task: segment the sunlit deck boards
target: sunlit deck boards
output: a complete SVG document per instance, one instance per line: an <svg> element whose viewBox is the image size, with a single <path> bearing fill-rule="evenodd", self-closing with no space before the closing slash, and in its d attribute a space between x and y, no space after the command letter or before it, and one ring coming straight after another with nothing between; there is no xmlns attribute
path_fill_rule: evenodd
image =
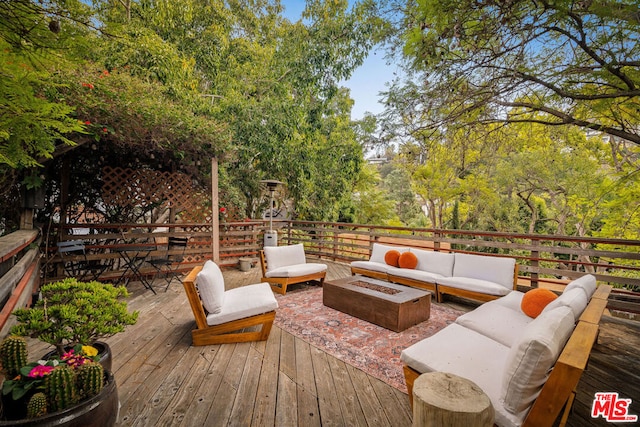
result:
<svg viewBox="0 0 640 427"><path fill-rule="evenodd" d="M125 332L109 339L113 352L114 368L121 404L119 425L154 426L158 425L213 426L321 426L411 426L411 415L408 398L405 394L321 351L275 326L267 342L192 347L190 331L195 322L181 284L176 279L166 294L162 290L155 296L137 283L131 284L132 297L129 308L141 311L139 321ZM640 414L640 357L636 349L640 346L640 328L636 322L612 321L605 318L599 341L592 353L591 361L582 379L573 412L568 422L569 426L610 425L602 419L594 420L588 416L594 391L616 391L623 397L632 399L631 414ZM260 268L254 268L247 272L224 270L227 288L259 282ZM328 262L327 280L350 275L346 265Z"/></svg>

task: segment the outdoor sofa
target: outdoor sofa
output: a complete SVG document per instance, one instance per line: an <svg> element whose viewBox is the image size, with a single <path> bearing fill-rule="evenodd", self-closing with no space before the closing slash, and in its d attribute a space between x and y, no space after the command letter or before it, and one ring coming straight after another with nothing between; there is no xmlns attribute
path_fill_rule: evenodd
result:
<svg viewBox="0 0 640 427"><path fill-rule="evenodd" d="M441 302L443 295L448 294L472 299L483 302L489 301L506 295L515 289L517 279L518 267L514 258L458 253L452 253L432 251L408 247L385 245L378 243L373 243L370 259L366 261L354 261L350 264L352 275L358 274L428 290L435 294L437 302ZM404 268L391 265L384 260L389 251L396 251L402 254L409 252L414 255L417 262L414 268Z"/></svg>
<svg viewBox="0 0 640 427"><path fill-rule="evenodd" d="M480 387L490 399L495 411L495 423L499 426L551 426L565 405L569 409L575 388L586 365L592 346L596 340L600 318L606 306L611 287L607 285L596 286L595 276L586 275L567 284L563 293L547 305L537 317L531 318L522 311L523 292L513 291L506 296L486 303L459 317L456 321L437 333L405 349L401 354L408 391L411 399L414 381L424 372L445 372L468 379Z"/></svg>

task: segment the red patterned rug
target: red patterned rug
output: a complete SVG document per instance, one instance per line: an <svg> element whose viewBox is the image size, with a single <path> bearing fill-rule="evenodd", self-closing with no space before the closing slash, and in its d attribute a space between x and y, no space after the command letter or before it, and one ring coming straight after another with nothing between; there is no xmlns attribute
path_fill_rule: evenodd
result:
<svg viewBox="0 0 640 427"><path fill-rule="evenodd" d="M406 393L406 389L400 356L401 351L414 343L432 335L454 321L462 312L442 305L432 304L429 320L398 333L356 318L323 305L322 300L322 288L304 285L300 288L288 291L286 295L277 295L279 305L275 321L277 326L350 365L363 371Z"/></svg>

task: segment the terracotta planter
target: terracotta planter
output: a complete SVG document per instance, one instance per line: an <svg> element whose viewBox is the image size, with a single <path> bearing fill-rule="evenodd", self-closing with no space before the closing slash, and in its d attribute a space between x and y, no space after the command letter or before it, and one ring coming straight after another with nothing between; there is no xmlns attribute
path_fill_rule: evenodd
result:
<svg viewBox="0 0 640 427"><path fill-rule="evenodd" d="M105 383L104 387L99 394L64 410L33 419L27 419L4 421L0 421L0 426L22 426L45 427L109 427L114 426L117 420L119 405L116 382L111 372L105 372Z"/></svg>

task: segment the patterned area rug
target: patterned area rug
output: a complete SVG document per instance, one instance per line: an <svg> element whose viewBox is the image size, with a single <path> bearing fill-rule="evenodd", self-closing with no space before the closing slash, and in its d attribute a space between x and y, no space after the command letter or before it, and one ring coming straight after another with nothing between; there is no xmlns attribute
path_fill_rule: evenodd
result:
<svg viewBox="0 0 640 427"><path fill-rule="evenodd" d="M454 321L463 312L444 306L432 304L429 320L398 333L356 318L323 305L322 300L322 288L306 286L289 291L284 295L277 295L279 306L274 323L284 330L300 338L306 342L406 393L406 389L400 356L401 351L418 341L432 335Z"/></svg>

